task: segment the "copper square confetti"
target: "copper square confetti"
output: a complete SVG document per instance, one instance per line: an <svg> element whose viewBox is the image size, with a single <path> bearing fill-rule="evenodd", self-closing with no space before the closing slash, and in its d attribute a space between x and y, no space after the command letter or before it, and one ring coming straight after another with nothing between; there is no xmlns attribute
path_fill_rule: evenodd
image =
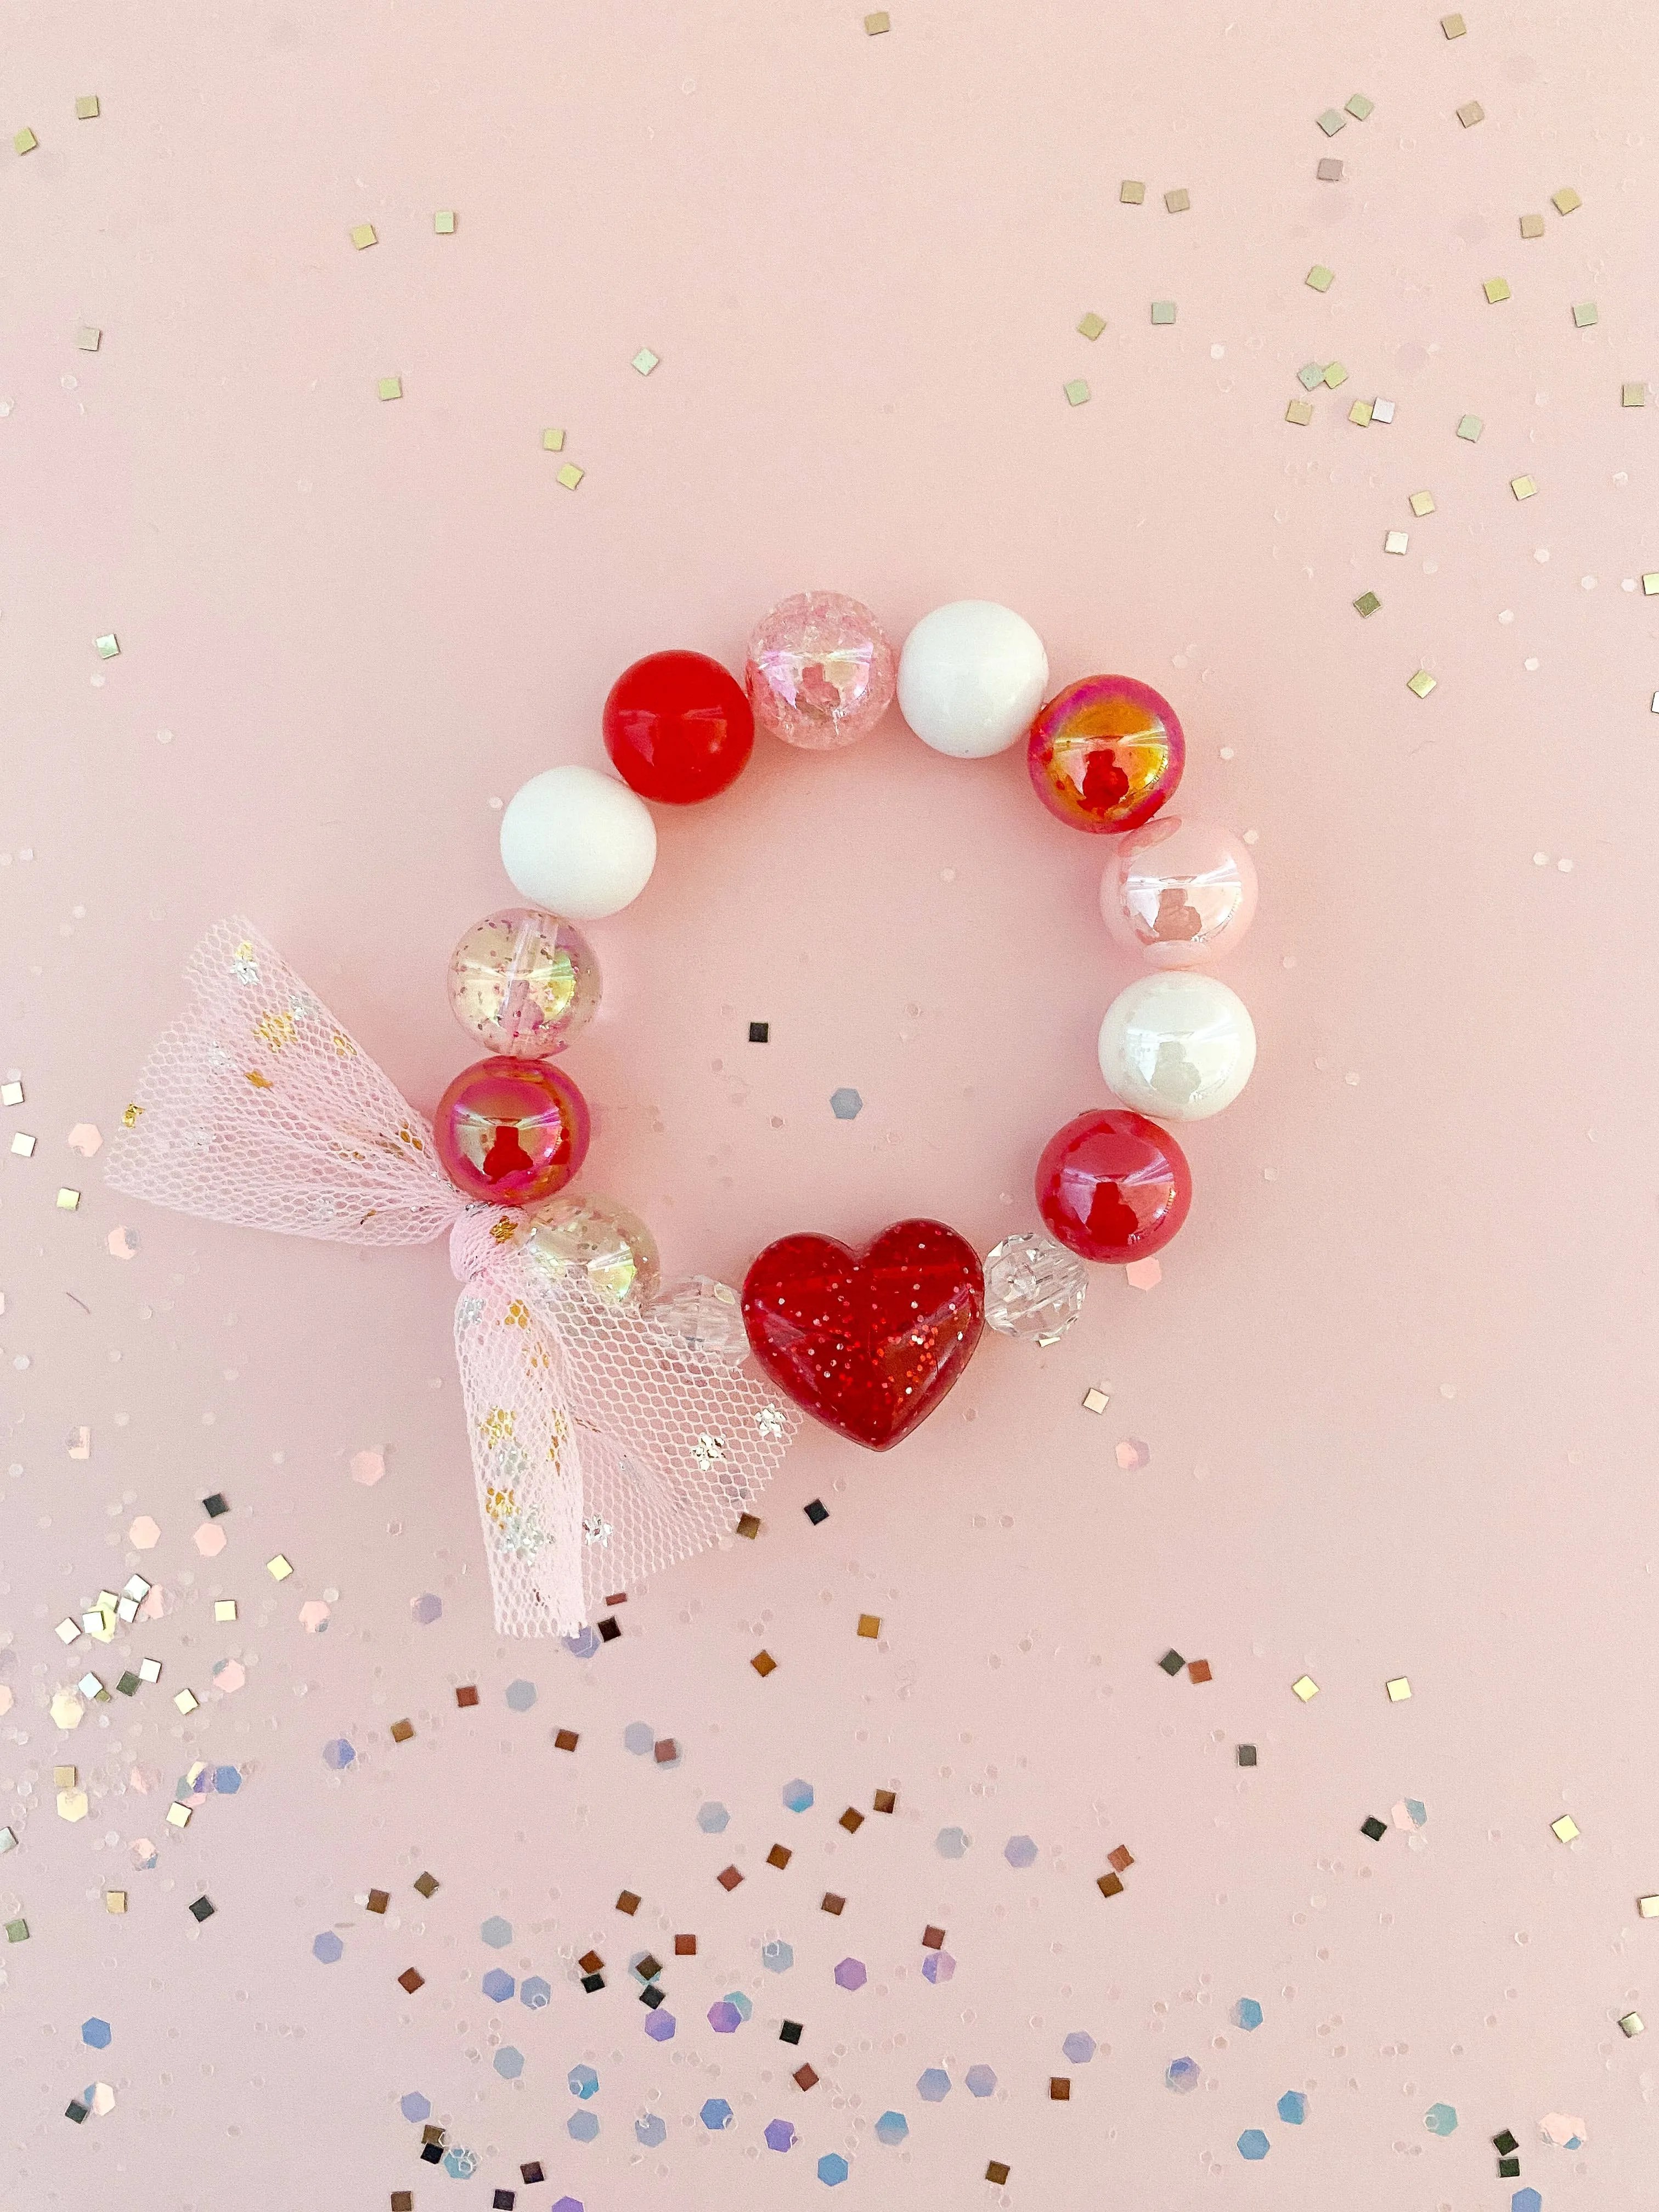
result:
<svg viewBox="0 0 1659 2212"><path fill-rule="evenodd" d="M1109 1873L1097 1878L1097 1886L1102 1895L1109 1899L1123 1892L1124 1885L1120 1876L1115 1873Z"/></svg>
<svg viewBox="0 0 1659 2212"><path fill-rule="evenodd" d="M1189 1662L1187 1668L1188 1677L1192 1683L1199 1685L1208 1683L1212 1680L1212 1668L1207 1661L1200 1659Z"/></svg>
<svg viewBox="0 0 1659 2212"><path fill-rule="evenodd" d="M416 1732L412 1723L405 1718L392 1723L389 1733L393 1742L400 1744L412 1739Z"/></svg>
<svg viewBox="0 0 1659 2212"><path fill-rule="evenodd" d="M637 1913L641 1902L641 1896L625 1888L619 1894L616 1902L616 1908L619 1912L630 1917ZM723 1885L728 1888L734 1887L742 1878L734 1868L728 1868L720 1878ZM727 1881L726 1875L733 1876L732 1880Z"/></svg>
<svg viewBox="0 0 1659 2212"><path fill-rule="evenodd" d="M757 1674L764 1678L775 1670L777 1662L768 1651L763 1650L753 1656L750 1663Z"/></svg>
<svg viewBox="0 0 1659 2212"><path fill-rule="evenodd" d="M573 1753L576 1750L580 1739L578 1732L562 1728L556 1731L553 1741L555 1748L562 1752Z"/></svg>
<svg viewBox="0 0 1659 2212"><path fill-rule="evenodd" d="M845 1898L833 1892L825 1892L821 1900L820 1911L834 1917L839 1917L844 1910L846 1901Z"/></svg>
<svg viewBox="0 0 1659 2212"><path fill-rule="evenodd" d="M1126 1846L1119 1845L1108 1854L1108 1864L1118 1874L1125 1873L1134 1863L1133 1855Z"/></svg>
<svg viewBox="0 0 1659 2212"><path fill-rule="evenodd" d="M896 1809L896 1793L891 1790L879 1789L874 1794L872 1803L874 1811L878 1814L890 1814Z"/></svg>
<svg viewBox="0 0 1659 2212"><path fill-rule="evenodd" d="M462 1709L476 1708L479 1703L479 1692L477 1685L458 1686L454 1692L457 1707Z"/></svg>
<svg viewBox="0 0 1659 2212"><path fill-rule="evenodd" d="M1006 2183L1011 2175L1011 2166L1006 2163L996 2160L992 2160L988 2163L985 2172L985 2179L994 2185L1000 2186Z"/></svg>
<svg viewBox="0 0 1659 2212"><path fill-rule="evenodd" d="M390 1893L381 1889L371 1889L367 1895L367 1910L373 1914L383 1915L386 1912L390 1903Z"/></svg>
<svg viewBox="0 0 1659 2212"><path fill-rule="evenodd" d="M735 1889L742 1881L744 1877L735 1865L729 1865L715 1877L720 1886L729 1892Z"/></svg>
<svg viewBox="0 0 1659 2212"><path fill-rule="evenodd" d="M854 1832L863 1825L865 1815L856 1808L849 1806L840 1817L839 1825L850 1833Z"/></svg>

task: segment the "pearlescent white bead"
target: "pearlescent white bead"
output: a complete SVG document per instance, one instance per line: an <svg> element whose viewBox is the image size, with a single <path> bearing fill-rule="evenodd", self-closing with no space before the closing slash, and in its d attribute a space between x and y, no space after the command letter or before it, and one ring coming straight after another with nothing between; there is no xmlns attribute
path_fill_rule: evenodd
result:
<svg viewBox="0 0 1659 2212"><path fill-rule="evenodd" d="M1012 611L993 602L966 600L941 605L924 617L908 635L901 656L897 683L898 702L906 722L922 741L942 754L962 758L985 757L1004 750L1024 737L1042 705L1049 678L1046 650L1036 629Z"/></svg>
<svg viewBox="0 0 1659 2212"><path fill-rule="evenodd" d="M502 866L516 890L532 903L576 921L605 918L628 906L644 889L655 865L657 841L654 822L645 803L617 778L583 765L569 764L536 775L518 790L504 811L500 836Z"/></svg>
<svg viewBox="0 0 1659 2212"><path fill-rule="evenodd" d="M1236 994L1210 975L1176 969L1152 975L1128 987L1112 1002L1100 1027L1098 1061L1108 1086L1122 1103L1152 1117L1182 1121L1203 1119L1219 1111L1237 1097L1249 1078L1255 1059L1255 1035L1249 1012Z"/></svg>

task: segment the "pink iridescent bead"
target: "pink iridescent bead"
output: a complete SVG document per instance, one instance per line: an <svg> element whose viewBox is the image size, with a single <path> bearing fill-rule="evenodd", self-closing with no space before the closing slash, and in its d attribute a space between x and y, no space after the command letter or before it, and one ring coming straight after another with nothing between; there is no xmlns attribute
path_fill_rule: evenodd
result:
<svg viewBox="0 0 1659 2212"><path fill-rule="evenodd" d="M830 592L808 592L787 599L772 608L757 627L749 643L745 676L755 720L774 735L802 749L827 750L848 747L872 731L892 701L896 684L896 659L890 646L872 611L848 596Z"/></svg>
<svg viewBox="0 0 1659 2212"><path fill-rule="evenodd" d="M1182 816L1164 815L1120 841L1107 862L1100 888L1101 907L1109 931L1118 942L1141 953L1153 968L1183 968L1201 965L1230 953L1247 933L1257 903L1257 876L1251 856L1243 840L1220 825Z"/></svg>
<svg viewBox="0 0 1659 2212"><path fill-rule="evenodd" d="M591 1122L586 1101L571 1079L546 1061L495 1056L473 1064L450 1083L434 1114L434 1132L440 1160L451 1180L470 1198L503 1206L526 1206L550 1197L578 1172L588 1148Z"/></svg>
<svg viewBox="0 0 1659 2212"><path fill-rule="evenodd" d="M1149 820L1173 793L1182 776L1185 749L1182 728L1170 704L1149 687L1128 677L1097 674L1071 684L1046 703L1032 725L1028 742L1028 765L1032 782L1043 804L1062 821L1093 834L1133 830Z"/></svg>

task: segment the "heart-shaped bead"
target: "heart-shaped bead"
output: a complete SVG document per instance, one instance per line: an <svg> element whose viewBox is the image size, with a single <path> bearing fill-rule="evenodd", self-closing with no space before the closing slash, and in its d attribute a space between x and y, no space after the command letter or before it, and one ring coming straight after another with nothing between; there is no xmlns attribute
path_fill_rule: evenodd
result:
<svg viewBox="0 0 1659 2212"><path fill-rule="evenodd" d="M873 1450L885 1449L901 1441L935 1408L964 1370L982 1332L984 1293L981 1261L971 1244L946 1224L908 1218L889 1226L860 1251L828 1237L807 1233L786 1237L766 1248L752 1263L744 1284L743 1312L751 1348L774 1382L809 1414L840 1434Z"/></svg>

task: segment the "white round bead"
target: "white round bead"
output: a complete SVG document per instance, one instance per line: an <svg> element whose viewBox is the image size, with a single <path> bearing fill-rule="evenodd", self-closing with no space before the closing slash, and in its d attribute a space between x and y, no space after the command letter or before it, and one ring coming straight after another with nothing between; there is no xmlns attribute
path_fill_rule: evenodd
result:
<svg viewBox="0 0 1659 2212"><path fill-rule="evenodd" d="M586 766L572 764L554 768L532 778L518 790L506 809L501 828L501 855L507 877L523 897L561 916L578 921L605 918L628 906L643 890L654 866L657 841L653 819L644 802L618 779Z"/></svg>
<svg viewBox="0 0 1659 2212"><path fill-rule="evenodd" d="M1015 744L1028 730L1043 701L1049 675L1046 652L1038 633L1016 612L993 602L966 600L941 605L927 615L910 631L902 649L897 679L897 699L906 723L922 741L942 754L966 759L992 756Z"/></svg>
<svg viewBox="0 0 1659 2212"><path fill-rule="evenodd" d="M1191 1121L1218 1113L1237 1097L1249 1078L1255 1059L1255 1033L1249 1011L1233 991L1207 975L1174 969L1149 976L1128 987L1111 1003L1101 1026L1098 1048L1099 1065L1109 1087L1125 1104L1152 1117Z"/></svg>

